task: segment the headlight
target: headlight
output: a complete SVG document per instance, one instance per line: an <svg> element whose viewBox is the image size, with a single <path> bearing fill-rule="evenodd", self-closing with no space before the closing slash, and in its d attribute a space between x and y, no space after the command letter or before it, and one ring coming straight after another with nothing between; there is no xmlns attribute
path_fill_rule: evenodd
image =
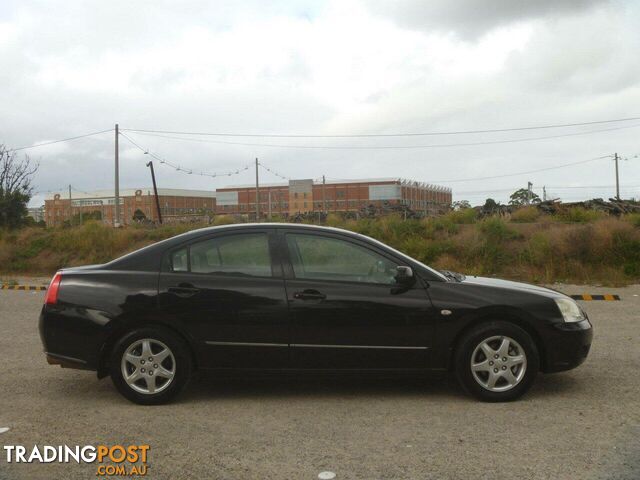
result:
<svg viewBox="0 0 640 480"><path fill-rule="evenodd" d="M564 318L565 322L578 322L586 319L585 314L575 301L567 298L554 298L555 301L560 311Z"/></svg>

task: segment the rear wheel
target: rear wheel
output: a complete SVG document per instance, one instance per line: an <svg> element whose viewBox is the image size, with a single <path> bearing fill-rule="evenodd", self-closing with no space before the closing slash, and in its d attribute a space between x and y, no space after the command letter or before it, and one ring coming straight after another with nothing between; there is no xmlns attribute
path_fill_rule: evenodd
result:
<svg viewBox="0 0 640 480"><path fill-rule="evenodd" d="M163 329L152 327L145 327L130 332L118 341L113 350L110 363L110 370L112 381L120 393L128 399L136 403L148 405L166 403L180 393L186 385L191 375L192 364L190 352L184 341Z"/></svg>
<svg viewBox="0 0 640 480"><path fill-rule="evenodd" d="M497 321L479 325L471 330L462 338L456 351L455 361L456 375L464 389L481 400L497 402L514 400L524 394L531 386L539 369L539 356L535 343L529 334L521 328L508 322Z"/></svg>

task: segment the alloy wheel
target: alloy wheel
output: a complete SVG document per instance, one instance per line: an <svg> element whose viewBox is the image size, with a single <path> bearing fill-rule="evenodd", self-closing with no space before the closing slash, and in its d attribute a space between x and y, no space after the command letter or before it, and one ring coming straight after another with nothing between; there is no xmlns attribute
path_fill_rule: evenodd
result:
<svg viewBox="0 0 640 480"><path fill-rule="evenodd" d="M472 374L476 382L486 389L492 392L504 392L510 390L520 383L525 376L527 365L526 353L520 344L512 338L505 336L492 336L482 341L476 346L471 357L470 366Z"/></svg>
<svg viewBox="0 0 640 480"><path fill-rule="evenodd" d="M129 387L137 392L150 395L159 393L167 389L174 379L176 372L176 362L173 354L167 345L155 339L146 338L134 341L125 351L122 357L121 364L122 375L124 380Z"/></svg>

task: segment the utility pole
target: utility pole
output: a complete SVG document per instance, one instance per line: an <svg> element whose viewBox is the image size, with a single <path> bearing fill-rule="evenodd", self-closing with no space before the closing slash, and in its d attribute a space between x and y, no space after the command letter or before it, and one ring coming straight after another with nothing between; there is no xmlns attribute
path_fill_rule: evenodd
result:
<svg viewBox="0 0 640 480"><path fill-rule="evenodd" d="M70 227L72 224L73 217L72 202L72 196L71 185L68 186L69 198L69 221Z"/></svg>
<svg viewBox="0 0 640 480"><path fill-rule="evenodd" d="M533 185L529 180L527 190L527 205L529 205L531 204L532 194L532 189Z"/></svg>
<svg viewBox="0 0 640 480"><path fill-rule="evenodd" d="M152 179L152 182L154 190L155 200L157 211L158 216L159 224L162 224L162 218L157 188L154 170L154 167L152 161L151 161L146 164L147 167L150 167Z"/></svg>
<svg viewBox="0 0 640 480"><path fill-rule="evenodd" d="M615 168L616 182L616 199L620 201L619 182L619 169L618 162L619 158L617 153L618 152L614 153Z"/></svg>
<svg viewBox="0 0 640 480"><path fill-rule="evenodd" d="M272 213L271 200L271 189L269 189L268 192L268 219L271 220Z"/></svg>
<svg viewBox="0 0 640 480"><path fill-rule="evenodd" d="M323 212L326 216L327 213L326 204L326 195L325 191L326 179L324 174L322 177L322 187L323 207Z"/></svg>
<svg viewBox="0 0 640 480"><path fill-rule="evenodd" d="M114 220L114 227L118 227L120 223L119 206L119 142L119 128L118 124L115 124L115 189Z"/></svg>
<svg viewBox="0 0 640 480"><path fill-rule="evenodd" d="M258 159L257 157L255 160L255 165L256 187L256 222L259 222L260 216L259 193L259 174L258 170L259 166Z"/></svg>

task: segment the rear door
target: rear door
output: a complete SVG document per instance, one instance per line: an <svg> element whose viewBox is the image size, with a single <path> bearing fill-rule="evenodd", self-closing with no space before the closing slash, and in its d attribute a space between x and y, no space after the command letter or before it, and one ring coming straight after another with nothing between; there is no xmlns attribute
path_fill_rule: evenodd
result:
<svg viewBox="0 0 640 480"><path fill-rule="evenodd" d="M287 305L281 265L274 254L276 250L274 230L266 228L223 232L178 247L168 252L159 281L160 309L167 322L175 322L190 334L197 346L200 366L204 368L283 368L288 366L289 325L287 315Z"/></svg>
<svg viewBox="0 0 640 480"><path fill-rule="evenodd" d="M419 279L413 287L405 290L398 289L394 279L397 265L403 265L402 261L368 244L343 235L299 229L281 230L281 242L286 252L284 266L292 330L291 341L292 366L299 368L331 369L423 369L429 366L429 352L434 334L434 319L425 286Z"/></svg>

